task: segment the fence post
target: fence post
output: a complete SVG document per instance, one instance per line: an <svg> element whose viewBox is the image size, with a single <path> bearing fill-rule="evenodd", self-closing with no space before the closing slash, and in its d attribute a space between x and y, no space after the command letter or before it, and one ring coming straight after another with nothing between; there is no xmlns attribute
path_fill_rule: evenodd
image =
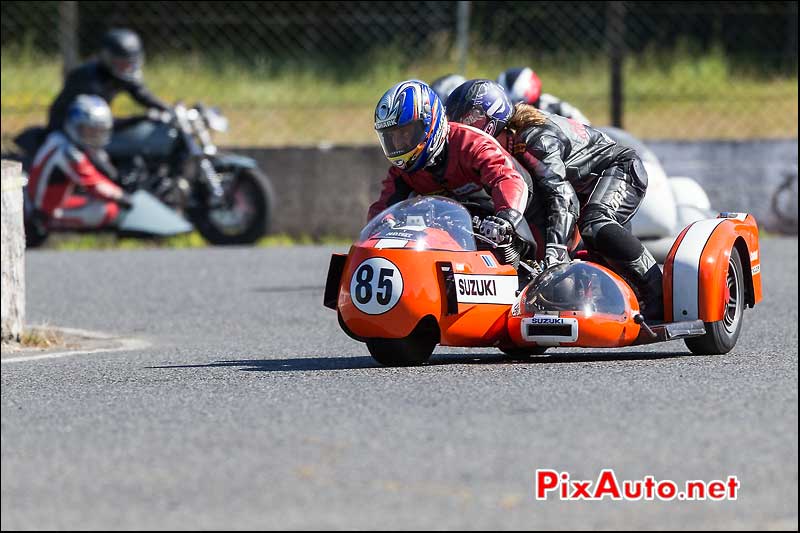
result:
<svg viewBox="0 0 800 533"><path fill-rule="evenodd" d="M64 76L79 63L78 31L78 2L74 1L61 1L59 4L59 45L63 63L63 74Z"/></svg>
<svg viewBox="0 0 800 533"><path fill-rule="evenodd" d="M466 68L468 53L468 43L470 16L471 1L458 1L457 22L457 43L459 72L462 76L466 76Z"/></svg>
<svg viewBox="0 0 800 533"><path fill-rule="evenodd" d="M609 51L610 65L610 98L611 122L612 126L623 129L624 90L623 83L623 68L625 49L625 15L626 9L624 3L619 1L610 1L607 7L606 37Z"/></svg>
<svg viewBox="0 0 800 533"><path fill-rule="evenodd" d="M1 177L0 234L1 262L0 289L0 335L3 341L8 340L19 341L24 327L25 309L25 265L24 261L25 241L22 187L25 183L20 163L3 160Z"/></svg>

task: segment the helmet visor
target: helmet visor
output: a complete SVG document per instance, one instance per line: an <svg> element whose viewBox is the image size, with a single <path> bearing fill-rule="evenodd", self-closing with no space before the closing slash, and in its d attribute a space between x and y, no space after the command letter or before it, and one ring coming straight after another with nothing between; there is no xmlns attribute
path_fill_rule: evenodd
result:
<svg viewBox="0 0 800 533"><path fill-rule="evenodd" d="M105 125L95 124L83 124L78 127L78 134L80 138L80 142L85 145L96 148L102 148L109 143L111 134L111 129Z"/></svg>
<svg viewBox="0 0 800 533"><path fill-rule="evenodd" d="M474 127L478 129L485 130L488 123L488 118L486 114L482 109L477 108L473 108L467 111L460 121L464 124Z"/></svg>
<svg viewBox="0 0 800 533"><path fill-rule="evenodd" d="M114 75L120 78L130 80L140 80L142 77L142 67L143 61L141 56L128 56L126 57L112 57L110 61L111 65L111 69Z"/></svg>
<svg viewBox="0 0 800 533"><path fill-rule="evenodd" d="M426 137L424 123L420 120L416 120L404 125L392 127L377 131L379 139L384 152L387 158L394 158L411 152L425 141Z"/></svg>

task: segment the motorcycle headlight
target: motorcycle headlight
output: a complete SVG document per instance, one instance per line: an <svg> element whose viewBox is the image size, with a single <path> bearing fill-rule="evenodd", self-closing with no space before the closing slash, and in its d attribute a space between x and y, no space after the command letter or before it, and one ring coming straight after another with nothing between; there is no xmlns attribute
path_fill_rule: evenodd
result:
<svg viewBox="0 0 800 533"><path fill-rule="evenodd" d="M204 116L206 123L210 129L219 132L225 132L228 128L228 119L216 108L206 108L204 111Z"/></svg>

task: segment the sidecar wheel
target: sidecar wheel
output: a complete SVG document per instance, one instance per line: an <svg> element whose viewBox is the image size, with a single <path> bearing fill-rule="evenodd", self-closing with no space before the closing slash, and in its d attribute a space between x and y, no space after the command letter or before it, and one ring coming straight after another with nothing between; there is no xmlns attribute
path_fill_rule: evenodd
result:
<svg viewBox="0 0 800 533"><path fill-rule="evenodd" d="M548 348L547 346L532 346L530 347L522 348L518 347L510 348L499 348L503 353L513 358L524 358L544 355Z"/></svg>
<svg viewBox="0 0 800 533"><path fill-rule="evenodd" d="M746 297L744 282L743 268L738 250L734 247L731 251L726 280L730 297L725 304L723 319L716 322L705 322L706 334L702 336L685 339L685 343L692 353L698 355L719 355L727 353L732 350L736 343L741 330Z"/></svg>

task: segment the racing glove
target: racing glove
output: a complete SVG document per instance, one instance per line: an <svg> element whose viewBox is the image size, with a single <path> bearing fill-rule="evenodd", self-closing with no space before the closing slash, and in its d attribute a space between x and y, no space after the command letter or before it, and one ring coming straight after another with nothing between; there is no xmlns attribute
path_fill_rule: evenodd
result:
<svg viewBox="0 0 800 533"><path fill-rule="evenodd" d="M545 255L543 261L545 264L545 268L549 268L561 264L569 262L569 257L567 251L567 247L563 245L548 243L545 250Z"/></svg>
<svg viewBox="0 0 800 533"><path fill-rule="evenodd" d="M512 225L509 221L497 216L488 216L481 221L479 230L482 235L487 238L498 244L503 244L511 242L515 233Z"/></svg>
<svg viewBox="0 0 800 533"><path fill-rule="evenodd" d="M129 209L133 207L132 196L127 193L123 193L120 197L116 199L117 204L122 208Z"/></svg>
<svg viewBox="0 0 800 533"><path fill-rule="evenodd" d="M569 262L569 258L566 246L552 243L547 243L545 251L545 255L543 259L534 263L533 267L535 276L537 276L552 267Z"/></svg>

